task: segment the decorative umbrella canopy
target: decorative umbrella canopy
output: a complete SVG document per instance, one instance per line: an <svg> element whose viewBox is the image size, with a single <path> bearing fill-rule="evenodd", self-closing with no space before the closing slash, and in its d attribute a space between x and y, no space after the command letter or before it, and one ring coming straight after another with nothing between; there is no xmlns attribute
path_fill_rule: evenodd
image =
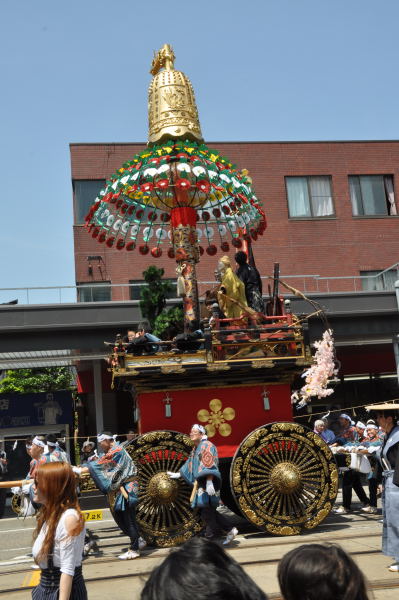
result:
<svg viewBox="0 0 399 600"><path fill-rule="evenodd" d="M149 89L149 143L148 148L123 165L107 182L92 206L86 218L86 225L94 238L110 247L131 251L138 247L139 252L157 257L162 256L162 246L166 246L169 258L197 260L204 250L210 255L215 255L219 249L224 253L232 247L241 248L245 239L256 240L266 229L265 215L251 187L252 182L246 170L240 170L225 157L203 144L193 90L189 79L181 72L174 69L174 55L170 45L165 45L154 58L151 71L154 76Z"/></svg>
<svg viewBox="0 0 399 600"><path fill-rule="evenodd" d="M170 45L164 45L154 58L151 71L154 76L149 89L149 141L148 148L123 165L107 182L92 206L86 218L86 225L94 238L110 247L131 251L137 247L141 255L151 253L154 258L162 256L162 245L166 244L168 257L176 259L181 293L183 298L186 329L195 323L200 315L195 265L205 250L211 256L216 254L219 246L224 253L230 250L230 244L239 249L245 240L256 240L266 227L265 215L251 187L252 182L246 170L240 170L227 159L214 150L210 150L203 142L196 104L191 83L184 73L174 69L174 54Z"/></svg>

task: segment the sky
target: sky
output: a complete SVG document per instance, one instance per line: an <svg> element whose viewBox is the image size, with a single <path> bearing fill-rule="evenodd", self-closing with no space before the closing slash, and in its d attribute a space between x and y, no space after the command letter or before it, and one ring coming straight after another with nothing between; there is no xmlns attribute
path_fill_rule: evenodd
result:
<svg viewBox="0 0 399 600"><path fill-rule="evenodd" d="M153 52L168 42L174 47L177 68L188 74L194 86L205 141L244 141L382 139L399 139L399 98L397 25L399 18L399 0L264 0L230 1L92 0L0 0L0 171L2 183L0 250L0 288L74 285L72 221L72 197L69 144L73 142L130 142L147 140L147 91L151 78L149 70ZM17 297L16 291L0 292L0 302Z"/></svg>

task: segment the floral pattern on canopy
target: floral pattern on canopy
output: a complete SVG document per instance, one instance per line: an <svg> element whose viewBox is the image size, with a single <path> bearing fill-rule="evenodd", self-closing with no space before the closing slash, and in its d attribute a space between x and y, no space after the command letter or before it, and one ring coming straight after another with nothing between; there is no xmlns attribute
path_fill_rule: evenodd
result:
<svg viewBox="0 0 399 600"><path fill-rule="evenodd" d="M86 226L94 238L110 247L130 251L136 248L143 254L151 253L154 258L163 255L162 245L168 245L167 253L170 258L176 258L170 229L185 221L196 229L192 245L200 244L199 253L207 252L212 257L219 249L226 253L231 248L241 248L244 240L256 240L266 229L266 219L260 203L250 186L252 182L246 170L240 170L226 158L200 142L172 141L163 144L151 146L126 163L106 182L106 186L99 194L86 217Z"/></svg>

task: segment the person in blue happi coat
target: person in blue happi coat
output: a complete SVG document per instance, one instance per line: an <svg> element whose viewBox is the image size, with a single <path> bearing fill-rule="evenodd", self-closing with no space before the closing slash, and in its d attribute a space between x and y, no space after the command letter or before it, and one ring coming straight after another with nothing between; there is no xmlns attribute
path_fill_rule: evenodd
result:
<svg viewBox="0 0 399 600"><path fill-rule="evenodd" d="M383 518L382 551L385 555L393 557L394 561L388 568L393 572L399 572L399 428L398 424L399 414L399 402L369 406L369 409L376 411L378 425L382 428L385 433L382 444L376 454L381 466L382 476L382 496Z"/></svg>
<svg viewBox="0 0 399 600"><path fill-rule="evenodd" d="M204 426L194 424L189 434L194 446L188 458L178 473L168 472L169 476L173 479L183 478L193 488L191 496L191 507L200 511L200 515L205 524L205 537L209 539L219 536L222 532L227 534L223 544L228 544L237 536L238 530L232 526L228 519L216 510L220 503L221 474L218 468L218 455L216 447L208 440Z"/></svg>
<svg viewBox="0 0 399 600"><path fill-rule="evenodd" d="M97 436L98 444L104 453L98 460L89 462L83 467L73 467L77 475L88 471L102 493L117 492L113 509L113 516L117 524L124 534L130 538L130 549L117 557L122 560L131 560L140 556L139 550L146 545L146 541L139 537L135 510L138 500L138 483L136 466L124 447L116 442L110 433L104 432Z"/></svg>

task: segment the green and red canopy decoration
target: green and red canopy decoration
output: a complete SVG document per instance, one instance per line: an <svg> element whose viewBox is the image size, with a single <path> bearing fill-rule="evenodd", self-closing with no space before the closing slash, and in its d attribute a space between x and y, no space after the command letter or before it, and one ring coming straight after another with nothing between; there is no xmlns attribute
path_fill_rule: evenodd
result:
<svg viewBox="0 0 399 600"><path fill-rule="evenodd" d="M255 240L266 228L265 214L251 187L251 180L246 170L241 171L226 158L202 143L175 140L149 147L124 164L106 183L105 189L100 192L86 217L86 226L93 237L110 247L131 251L137 248L142 255L150 253L154 258L162 256L165 245L168 257L176 259L171 230L181 224L196 227L196 239L191 240L194 246L199 245L199 254L215 255L219 250L226 254L231 248L240 249L244 241Z"/></svg>

